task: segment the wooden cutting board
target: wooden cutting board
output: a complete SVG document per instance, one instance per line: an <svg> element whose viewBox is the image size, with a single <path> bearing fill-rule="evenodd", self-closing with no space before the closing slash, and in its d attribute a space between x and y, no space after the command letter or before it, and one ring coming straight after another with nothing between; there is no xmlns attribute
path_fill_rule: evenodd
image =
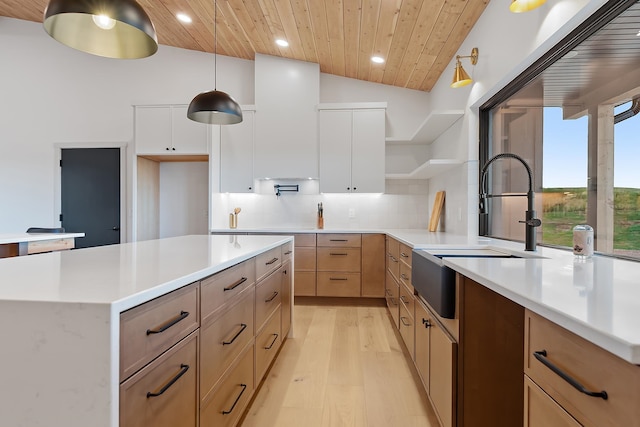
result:
<svg viewBox="0 0 640 427"><path fill-rule="evenodd" d="M441 214L445 199L445 191L438 191L436 194L428 227L428 231L433 232L437 230L440 219Z"/></svg>

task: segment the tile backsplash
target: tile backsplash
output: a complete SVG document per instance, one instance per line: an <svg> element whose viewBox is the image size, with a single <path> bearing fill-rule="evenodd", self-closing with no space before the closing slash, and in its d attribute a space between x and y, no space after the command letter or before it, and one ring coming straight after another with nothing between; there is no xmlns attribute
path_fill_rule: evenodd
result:
<svg viewBox="0 0 640 427"><path fill-rule="evenodd" d="M323 202L324 214L324 229L405 228L426 228L428 223L430 208L428 201L428 180L387 180L385 194L318 194L318 180L277 181L273 180L256 181L255 193L213 193L211 202L212 206L212 229L229 229L229 214L237 207L243 209L238 216L238 229L269 228L316 228L317 204ZM273 187L277 184L283 185L291 184L299 186L299 192L283 192L278 198Z"/></svg>

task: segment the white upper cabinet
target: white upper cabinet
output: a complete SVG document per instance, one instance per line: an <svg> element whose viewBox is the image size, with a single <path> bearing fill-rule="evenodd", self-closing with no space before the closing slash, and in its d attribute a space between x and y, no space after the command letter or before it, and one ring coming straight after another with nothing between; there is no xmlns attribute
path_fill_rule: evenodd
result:
<svg viewBox="0 0 640 427"><path fill-rule="evenodd" d="M319 114L320 192L327 193L383 193L385 189L385 109L338 109L320 110Z"/></svg>
<svg viewBox="0 0 640 427"><path fill-rule="evenodd" d="M243 121L237 124L220 126L220 192L241 193L253 192L253 161L254 139L254 111L243 109Z"/></svg>
<svg viewBox="0 0 640 427"><path fill-rule="evenodd" d="M209 154L209 125L195 122L187 118L187 105L159 105L157 106L135 106L135 145L137 154L174 155L180 155Z"/></svg>
<svg viewBox="0 0 640 427"><path fill-rule="evenodd" d="M255 105L256 109L255 124L254 178L318 178L318 129L317 106L319 102L319 64L256 54L255 61Z"/></svg>

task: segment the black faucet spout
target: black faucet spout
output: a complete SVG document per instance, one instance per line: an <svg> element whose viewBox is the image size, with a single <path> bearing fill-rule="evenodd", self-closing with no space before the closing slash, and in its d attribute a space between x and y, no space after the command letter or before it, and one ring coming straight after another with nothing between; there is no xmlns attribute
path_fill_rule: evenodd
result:
<svg viewBox="0 0 640 427"><path fill-rule="evenodd" d="M501 153L487 160L481 171L480 200L479 210L481 215L487 215L486 204L486 199L490 197L503 197L500 195L492 195L488 193L486 178L489 167L494 161L505 158L511 158L520 162L526 169L528 176L529 187L527 193L520 196L527 196L527 209L525 213L525 220L518 222L524 223L526 228L525 233L525 251L536 251L536 232L535 228L541 225L540 219L536 218L533 185L533 174L531 169L524 159L517 155L512 153Z"/></svg>

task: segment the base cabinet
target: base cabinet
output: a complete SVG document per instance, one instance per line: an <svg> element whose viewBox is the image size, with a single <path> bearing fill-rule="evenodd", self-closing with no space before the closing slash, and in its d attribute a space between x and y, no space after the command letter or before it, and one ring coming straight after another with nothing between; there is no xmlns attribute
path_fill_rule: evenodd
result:
<svg viewBox="0 0 640 427"><path fill-rule="evenodd" d="M580 427L581 425L567 412L529 378L525 375L525 410L524 427Z"/></svg>

